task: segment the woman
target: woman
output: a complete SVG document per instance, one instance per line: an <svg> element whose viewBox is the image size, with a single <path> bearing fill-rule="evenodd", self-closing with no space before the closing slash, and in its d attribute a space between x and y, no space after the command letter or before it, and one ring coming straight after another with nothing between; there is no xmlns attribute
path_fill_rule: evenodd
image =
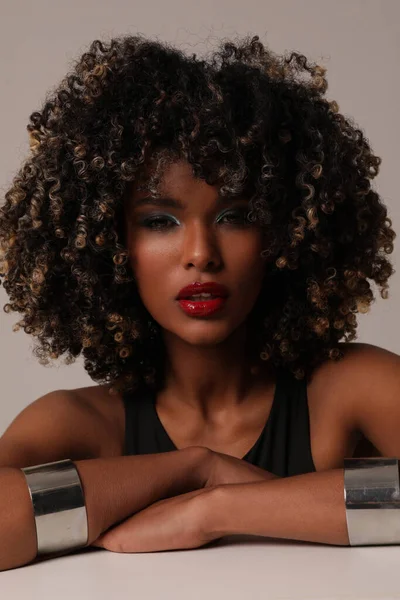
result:
<svg viewBox="0 0 400 600"><path fill-rule="evenodd" d="M6 490L0 504L1 569L26 564L46 549L62 549L56 538L39 542L38 513L33 520L24 468L67 459L73 462L82 485L88 528L86 543L122 553L197 547L229 533L245 533L342 545L350 544L343 495L344 458L357 456L400 457L399 427L400 357L378 347L349 343L356 337L357 313L367 311L374 298L371 282L387 297L394 233L384 205L370 184L380 165L362 132L326 98L325 68L310 64L303 55L276 56L255 37L224 43L206 61L139 36L124 36L107 44L95 41L28 124L32 151L7 192L0 219L3 285L11 298L5 309L23 315L16 326L37 339L36 353L43 362L65 355L68 362L81 355L95 386L53 392L33 402L12 422L0 441L0 489Z"/></svg>

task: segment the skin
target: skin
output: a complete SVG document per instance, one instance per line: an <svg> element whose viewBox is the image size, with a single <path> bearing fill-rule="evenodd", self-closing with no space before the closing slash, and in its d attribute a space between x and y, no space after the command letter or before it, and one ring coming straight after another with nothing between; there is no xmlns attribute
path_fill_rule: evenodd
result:
<svg viewBox="0 0 400 600"><path fill-rule="evenodd" d="M203 446L213 450L213 462L204 488L157 502L135 514L99 538L94 544L118 552L136 552L200 546L227 533L214 515L226 515L226 497L210 495L210 491L237 485L240 500L241 486L264 484L274 485L276 506L290 493L278 487L287 480L268 481L272 475L239 461L257 441L269 415L275 386L275 374L264 362L262 370L248 358L246 320L257 298L264 274L265 264L261 259L262 237L257 227L242 223L247 202L243 200L221 205L215 188L195 179L185 163L176 163L164 174L162 194L174 199L175 207L145 203L143 192L133 189L126 208L126 227L129 255L141 297L148 311L161 326L167 353L166 385L157 397L156 406L159 417L176 447ZM313 478L303 489L295 489L296 496L304 495L305 511L309 511L310 499L305 493L313 487L328 495L334 491L339 500L332 517L332 532L323 540L319 525L312 539L291 529L281 537L347 544L347 535L343 518L343 486L341 469L344 456L400 456L398 441L400 377L400 357L386 350L363 344L343 345L344 357L340 362L327 361L315 370L308 386L311 450L317 473L300 476ZM122 397L110 395L108 386L91 386L63 392L62 414L56 420L62 430L51 429L52 437L29 448L30 465L67 457L74 459L122 456L124 451L125 419ZM206 319L192 318L182 312L175 299L180 289L195 281L216 281L228 287L230 294L225 310ZM39 401L39 405L26 409L26 419L21 414L0 440L0 463L10 466L26 462L18 450L18 440L27 440L36 427L39 431L49 414L49 403ZM68 422L75 440L67 448L57 446L57 436L63 436ZM243 488L243 505L248 507L247 488ZM51 409L53 416L57 406L52 396ZM326 477L323 471L332 471L332 480ZM256 524L255 532L268 535ZM162 221L154 228L155 215ZM51 455L52 448L57 448L58 455Z"/></svg>

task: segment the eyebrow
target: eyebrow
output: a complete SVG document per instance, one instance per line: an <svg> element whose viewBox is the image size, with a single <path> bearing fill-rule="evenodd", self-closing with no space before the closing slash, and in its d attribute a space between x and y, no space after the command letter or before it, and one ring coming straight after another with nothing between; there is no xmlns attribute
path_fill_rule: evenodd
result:
<svg viewBox="0 0 400 600"><path fill-rule="evenodd" d="M174 198L169 196L153 197L149 196L145 196L134 201L133 205L134 207L147 206L159 206L178 209L184 209L184 205L178 200ZM225 197L219 195L217 201L219 205L238 202L243 201L243 202L248 200L243 197Z"/></svg>

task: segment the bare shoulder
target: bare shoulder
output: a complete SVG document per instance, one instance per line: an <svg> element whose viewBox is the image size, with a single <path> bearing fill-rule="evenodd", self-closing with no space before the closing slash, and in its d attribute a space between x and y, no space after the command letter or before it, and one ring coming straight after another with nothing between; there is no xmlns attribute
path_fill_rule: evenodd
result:
<svg viewBox="0 0 400 600"><path fill-rule="evenodd" d="M100 456L107 456L122 455L124 448L125 415L123 402L121 394L110 393L110 385L96 385L70 390L70 402L75 404L80 410L86 414L88 418L97 423L98 427L97 435L100 445L98 452Z"/></svg>
<svg viewBox="0 0 400 600"><path fill-rule="evenodd" d="M400 424L400 355L373 345L360 343L340 344L344 357L337 361L326 361L315 370L309 385L309 396L310 410L319 433L317 440L328 439L334 436L341 440L344 456L384 456L400 454L400 445L397 441Z"/></svg>
<svg viewBox="0 0 400 600"><path fill-rule="evenodd" d="M18 414L0 438L0 465L36 464L69 458L75 460L108 456L117 456L123 454L123 431L124 417L121 397L110 394L108 386L92 386L67 390L56 390L48 393L32 402Z"/></svg>
<svg viewBox="0 0 400 600"><path fill-rule="evenodd" d="M125 418L124 411L124 407L121 395L116 393L110 393L110 385L95 385L73 390L75 396L86 410L91 411L100 419L109 424L110 427L119 430L124 427Z"/></svg>
<svg viewBox="0 0 400 600"><path fill-rule="evenodd" d="M336 361L330 360L325 362L316 369L312 377L311 385L324 391L324 396L338 398L338 394L345 399L346 403L356 409L357 399L365 396L366 391L370 392L379 388L380 393L389 391L393 386L397 386L400 374L400 356L393 352L373 345L361 343L352 343L339 345L344 357Z"/></svg>

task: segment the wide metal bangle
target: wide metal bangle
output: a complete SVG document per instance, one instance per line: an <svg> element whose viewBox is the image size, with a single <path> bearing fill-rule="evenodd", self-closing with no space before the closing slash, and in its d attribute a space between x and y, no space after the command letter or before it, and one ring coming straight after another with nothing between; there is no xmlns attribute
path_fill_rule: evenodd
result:
<svg viewBox="0 0 400 600"><path fill-rule="evenodd" d="M67 459L59 461L28 467L21 469L25 475L32 501L36 526L38 554L47 554L85 546L88 540L88 532L87 515L83 490L77 468L71 460Z"/></svg>
<svg viewBox="0 0 400 600"><path fill-rule="evenodd" d="M351 546L362 545L379 545L400 544L400 498L399 475L399 463L398 458L374 457L366 458L345 458L344 463L344 494L348 534Z"/></svg>

